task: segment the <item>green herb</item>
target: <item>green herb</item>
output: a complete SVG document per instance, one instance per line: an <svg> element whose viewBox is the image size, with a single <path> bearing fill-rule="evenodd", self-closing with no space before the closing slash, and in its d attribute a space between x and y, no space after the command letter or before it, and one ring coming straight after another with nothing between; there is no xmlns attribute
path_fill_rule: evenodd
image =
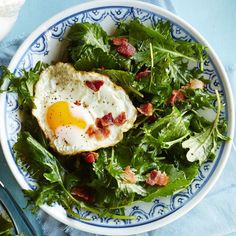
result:
<svg viewBox="0 0 236 236"><path fill-rule="evenodd" d="M21 77L17 77L6 68L8 67L2 66L2 68L4 73L0 81L0 87L5 81L9 80L10 84L7 89L6 91L11 92L16 92L18 95L18 99L19 105L25 109L32 109L34 106L33 101L34 91L34 87L39 78L40 73L48 66L42 62L38 62L35 66L35 67L28 71L23 70L23 73ZM5 92L1 90L0 92Z"/></svg>
<svg viewBox="0 0 236 236"><path fill-rule="evenodd" d="M211 156L215 156L218 140L222 140L225 141L229 140L229 138L221 134L218 128L219 119L221 110L221 105L220 96L217 90L216 89L217 102L218 104L216 117L213 123L207 127L202 130L202 132L198 133L194 133L194 135L189 138L182 143L183 148L189 148L189 151L188 151L186 156L188 160L192 162L198 160L200 165Z"/></svg>
<svg viewBox="0 0 236 236"><path fill-rule="evenodd" d="M108 38L108 37L105 31L98 24L90 23L84 22L86 23L80 24L75 24L71 27L68 35L67 38L72 44L73 45L75 44L77 49L80 49L79 51L81 54L81 50L85 47L91 46L96 48L100 48L102 51L107 52L109 51Z"/></svg>

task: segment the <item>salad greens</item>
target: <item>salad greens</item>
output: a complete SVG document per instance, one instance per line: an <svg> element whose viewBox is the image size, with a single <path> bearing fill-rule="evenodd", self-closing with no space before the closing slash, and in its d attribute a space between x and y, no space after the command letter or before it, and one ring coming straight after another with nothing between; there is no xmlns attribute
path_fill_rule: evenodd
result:
<svg viewBox="0 0 236 236"><path fill-rule="evenodd" d="M206 160L214 158L218 145L223 141L227 141L228 137L223 135L226 130L225 120L219 118L222 106L219 94L216 90L215 96L210 94L202 87L191 87L191 81L199 81L203 84L209 83L202 76L204 61L207 57L206 48L201 44L172 39L169 22L159 21L155 27L145 26L137 20L122 22L113 36L109 36L98 24L86 23L74 24L70 29L67 37L68 45L67 61L74 65L77 70L94 71L107 75L115 83L124 88L135 106L139 107L143 104L152 104L153 114L149 116L139 114L133 128L124 134L123 140L113 147L97 149L98 157L95 162L89 164L84 161L83 154L72 156L62 156L50 149L49 145L31 112L33 107L34 87L39 78L41 71L48 66L40 62L28 72L24 71L22 77L18 78L5 68L3 79L10 79L10 85L7 91L18 93L21 110L23 114L22 128L14 148L19 165L26 169L39 184L34 191L26 191L27 195L39 206L44 203L51 205L57 202L63 206L70 215L84 219L74 208L88 210L99 215L123 219L133 219L124 214L124 207L139 201L150 201L155 198L168 196L188 186L197 174L199 166ZM168 176L168 183L163 185L149 185L147 179L154 169ZM114 43L115 39L121 39L136 49L132 56L124 56L119 51ZM200 115L199 109L214 109L213 103L216 99L218 105L215 118L213 122L207 120ZM76 185L91 201L86 201L76 198L71 192ZM139 77L140 73L144 76Z"/></svg>
<svg viewBox="0 0 236 236"><path fill-rule="evenodd" d="M210 126L204 127L202 132L198 133L196 133L183 142L182 145L183 148L189 148L189 151L188 151L186 156L189 161L194 161L198 160L201 164L209 157L212 155L214 156L217 148L217 140L219 139L227 141L228 139L227 137L221 134L218 128L219 119L221 108L220 98L218 92L216 92L218 104L217 112L216 117L214 121Z"/></svg>
<svg viewBox="0 0 236 236"><path fill-rule="evenodd" d="M27 72L28 71L23 70L23 75L19 78L17 77L6 68L8 67L2 66L3 72L2 80L0 80L0 87L6 79L10 80L10 84L7 90L9 92L15 92L18 94L18 98L19 106L23 107L25 111L27 109L31 110L34 106L33 101L34 90L34 86L38 80L41 72L48 66L44 63L40 62L38 62L35 66L34 68ZM0 90L0 92L5 92L1 90Z"/></svg>
<svg viewBox="0 0 236 236"><path fill-rule="evenodd" d="M6 211L5 211L4 207L0 204L0 236L24 236L24 233L16 234L14 225L10 217Z"/></svg>
<svg viewBox="0 0 236 236"><path fill-rule="evenodd" d="M2 215L0 212L0 235L14 235L12 234L11 233L12 229L14 228L13 224L10 219L11 218L4 216L6 215Z"/></svg>

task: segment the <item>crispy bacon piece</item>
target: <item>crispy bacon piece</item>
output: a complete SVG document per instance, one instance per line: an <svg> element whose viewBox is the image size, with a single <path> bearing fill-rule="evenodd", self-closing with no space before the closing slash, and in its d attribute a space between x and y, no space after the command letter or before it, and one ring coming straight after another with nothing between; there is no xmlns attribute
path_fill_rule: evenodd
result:
<svg viewBox="0 0 236 236"><path fill-rule="evenodd" d="M95 122L97 127L100 128L108 127L108 126L112 125L114 120L111 112L109 112L109 113L105 115L101 118L96 118L96 122Z"/></svg>
<svg viewBox="0 0 236 236"><path fill-rule="evenodd" d="M145 104L139 105L141 106L136 109L142 114L146 116L152 116L153 114L153 105L151 103L147 103Z"/></svg>
<svg viewBox="0 0 236 236"><path fill-rule="evenodd" d="M102 140L103 138L107 138L109 136L110 132L110 131L109 127L97 127L99 128L92 126L94 125L90 125L86 132L90 138L94 137L98 140Z"/></svg>
<svg viewBox="0 0 236 236"><path fill-rule="evenodd" d="M71 195L75 198L82 201L89 203L93 203L95 200L95 196L93 195L92 194L89 190L89 189L84 188L79 186L74 186L71 190Z"/></svg>
<svg viewBox="0 0 236 236"><path fill-rule="evenodd" d="M138 80L139 80L150 75L151 71L149 70L147 69L149 68L145 68L143 71L139 71L135 76L135 79Z"/></svg>
<svg viewBox="0 0 236 236"><path fill-rule="evenodd" d="M96 118L96 119L95 123L98 128L102 128L103 127L101 122L101 118Z"/></svg>
<svg viewBox="0 0 236 236"><path fill-rule="evenodd" d="M122 38L122 37L120 38L114 38L112 41L113 43L116 47L116 51L123 56L129 58L133 56L136 52L136 50L134 46L129 43L127 38Z"/></svg>
<svg viewBox="0 0 236 236"><path fill-rule="evenodd" d="M95 137L97 140L101 140L103 138L102 131L101 133L100 128L97 128L92 125L90 125L86 132L90 138Z"/></svg>
<svg viewBox="0 0 236 236"><path fill-rule="evenodd" d="M126 121L126 116L125 112L122 112L114 119L111 112L108 113L101 118L97 118L95 124L96 122L96 127L95 127L92 125L90 125L86 132L86 135L87 133L89 137L94 137L98 140L100 140L104 138L106 138L110 135L110 131L109 126L114 124L118 126L119 126L125 123Z"/></svg>
<svg viewBox="0 0 236 236"><path fill-rule="evenodd" d="M130 166L126 166L123 173L122 174L122 178L123 178L125 182L132 183L132 184L136 183L137 180L135 175L133 171L131 170Z"/></svg>
<svg viewBox="0 0 236 236"><path fill-rule="evenodd" d="M94 134L96 139L99 140L101 140L108 137L110 135L110 131L109 127L103 127L95 129L95 134Z"/></svg>
<svg viewBox="0 0 236 236"><path fill-rule="evenodd" d="M118 53L125 57L129 58L133 56L136 52L136 50L134 46L129 43L125 43L127 44L123 44L119 46L118 45L116 49Z"/></svg>
<svg viewBox="0 0 236 236"><path fill-rule="evenodd" d="M95 129L95 134L94 135L96 139L97 141L98 139L98 141L103 139L104 137L102 131L101 133L102 128L97 128L99 129Z"/></svg>
<svg viewBox="0 0 236 236"><path fill-rule="evenodd" d="M85 82L86 86L90 88L91 89L96 92L99 91L99 90L104 83L104 81L102 80L86 80Z"/></svg>
<svg viewBox="0 0 236 236"><path fill-rule="evenodd" d="M109 113L105 115L101 118L100 117L100 122L99 123L103 126L101 127L105 127L111 125L112 125L114 120L111 112L109 112Z"/></svg>
<svg viewBox="0 0 236 236"><path fill-rule="evenodd" d="M88 152L84 154L84 158L87 163L91 164L95 162L98 157L98 153L94 152Z"/></svg>
<svg viewBox="0 0 236 236"><path fill-rule="evenodd" d="M115 125L120 126L122 125L126 122L127 118L126 120L126 116L125 112L121 112L114 120L115 121L113 121Z"/></svg>
<svg viewBox="0 0 236 236"><path fill-rule="evenodd" d="M178 90L173 90L170 98L170 104L173 106L176 101L183 101L185 100L185 96L183 92L184 91Z"/></svg>
<svg viewBox="0 0 236 236"><path fill-rule="evenodd" d="M119 46L125 44L129 43L128 42L128 39L123 37L119 37L121 38L113 38L112 43L114 44L112 45Z"/></svg>
<svg viewBox="0 0 236 236"><path fill-rule="evenodd" d="M99 130L101 134L102 134L104 138L106 138L110 135L110 131L109 127L102 127L104 128L100 128Z"/></svg>
<svg viewBox="0 0 236 236"><path fill-rule="evenodd" d="M126 121L126 116L125 112L121 112L114 120L112 113L111 112L105 115L101 118L97 118L96 121L96 126L100 128L105 127L107 127L114 124L118 126L119 126L125 123Z"/></svg>
<svg viewBox="0 0 236 236"><path fill-rule="evenodd" d="M80 106L81 105L81 101L80 100L76 100L74 103L75 105Z"/></svg>
<svg viewBox="0 0 236 236"><path fill-rule="evenodd" d="M87 130L86 133L86 135L87 133L89 137L93 137L95 134L95 127L92 125L90 125Z"/></svg>
<svg viewBox="0 0 236 236"><path fill-rule="evenodd" d="M147 174L146 184L147 182L147 184L152 186L156 185L160 186L164 186L168 183L169 179L169 178L166 174L165 172L162 172L158 170L159 171L155 170L152 170L151 172Z"/></svg>

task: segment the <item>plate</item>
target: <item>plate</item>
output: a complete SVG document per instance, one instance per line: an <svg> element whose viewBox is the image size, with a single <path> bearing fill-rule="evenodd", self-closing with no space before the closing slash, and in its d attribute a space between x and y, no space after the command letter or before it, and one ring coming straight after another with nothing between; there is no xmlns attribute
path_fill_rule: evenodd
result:
<svg viewBox="0 0 236 236"><path fill-rule="evenodd" d="M153 5L138 1L110 0L105 1L99 1L82 4L66 10L52 18L43 24L29 36L19 49L12 60L9 67L16 75L21 75L23 69L27 70L34 66L38 60L50 63L60 59L64 46L64 39L69 28L76 22L94 22L100 24L109 33L113 32L121 20L126 20L138 18L146 24L153 25L160 19L171 21L171 31L173 38L188 41L196 41L208 47L209 58L205 61L203 76L211 81L207 88L212 94L217 88L221 95L222 101L225 105L220 115L226 119L228 126L228 136L232 137L234 128L234 118L232 92L223 67L218 58L210 46L202 36L187 23L178 17L167 11ZM230 141L218 147L216 158L212 161L206 161L199 169L198 174L191 184L188 188L169 197L156 199L149 203L139 203L126 208L126 214L136 216L136 220L121 220L104 217L100 217L88 211L80 211L82 217L86 217L92 219L89 221L82 221L74 218L66 214L63 208L56 204L51 207L45 205L41 208L50 215L60 221L75 228L89 232L116 235L123 235L139 233L155 229L165 225L175 220L183 215L193 208L210 190L220 175L226 163L232 144ZM2 145L6 159L12 172L23 189L32 188L34 180L30 177L29 173L23 172L16 164L12 146L16 143L17 134L21 128L21 123L18 112L17 94L9 93L2 96L0 105L1 111L1 121L0 125Z"/></svg>

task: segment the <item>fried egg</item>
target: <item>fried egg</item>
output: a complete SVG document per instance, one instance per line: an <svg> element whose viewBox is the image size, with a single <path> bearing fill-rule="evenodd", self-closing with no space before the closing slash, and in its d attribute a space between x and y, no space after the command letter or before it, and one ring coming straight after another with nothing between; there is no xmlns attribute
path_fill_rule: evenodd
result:
<svg viewBox="0 0 236 236"><path fill-rule="evenodd" d="M123 137L123 133L132 128L137 116L137 112L131 101L126 93L123 89L112 82L107 76L92 72L88 72L76 71L73 66L67 63L58 63L55 65L50 66L41 73L39 80L35 87L35 92L34 103L36 107L32 111L52 148L62 155L73 155L87 151L94 151L98 149L116 145Z"/></svg>

